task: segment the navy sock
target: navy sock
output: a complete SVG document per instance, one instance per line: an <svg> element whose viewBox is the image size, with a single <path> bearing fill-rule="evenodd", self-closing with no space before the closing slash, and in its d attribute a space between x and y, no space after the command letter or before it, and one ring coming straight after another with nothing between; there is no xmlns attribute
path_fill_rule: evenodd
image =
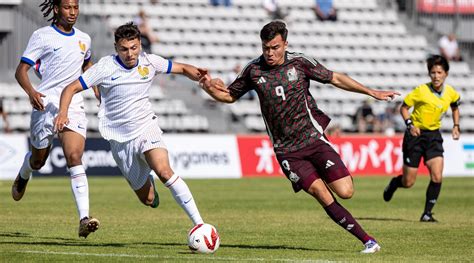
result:
<svg viewBox="0 0 474 263"><path fill-rule="evenodd" d="M341 205L336 201L331 204L325 207L324 208L326 212L332 220L348 231L353 235L358 238L361 242L365 244L365 243L373 238L367 234L347 210Z"/></svg>
<svg viewBox="0 0 474 263"><path fill-rule="evenodd" d="M431 213L432 210L437 201L441 188L441 183L436 183L432 181L430 181L430 182L427 189L426 195L425 210L424 208L425 213Z"/></svg>

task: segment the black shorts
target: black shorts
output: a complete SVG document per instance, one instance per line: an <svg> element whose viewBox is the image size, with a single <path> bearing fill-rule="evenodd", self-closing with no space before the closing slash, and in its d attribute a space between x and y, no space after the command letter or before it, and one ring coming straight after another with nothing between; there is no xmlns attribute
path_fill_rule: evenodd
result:
<svg viewBox="0 0 474 263"><path fill-rule="evenodd" d="M402 149L403 149L403 156L404 164L410 167L418 168L422 156L425 163L429 160L436 157L443 157L443 139L441 134L439 130L432 131L426 130L421 130L421 136L412 136L408 130L404 134Z"/></svg>
<svg viewBox="0 0 474 263"><path fill-rule="evenodd" d="M329 183L350 175L348 170L341 159L340 155L327 143L323 140L318 140L316 142L297 151L289 153L276 155L278 161L286 177L291 181L294 191L298 193L301 189L308 190L312 183L319 178L328 183Z"/></svg>

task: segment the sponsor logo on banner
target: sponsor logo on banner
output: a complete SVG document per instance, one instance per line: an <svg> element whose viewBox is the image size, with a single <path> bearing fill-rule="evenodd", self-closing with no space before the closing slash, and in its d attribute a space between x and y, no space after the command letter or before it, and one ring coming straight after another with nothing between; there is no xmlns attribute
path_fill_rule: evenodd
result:
<svg viewBox="0 0 474 263"><path fill-rule="evenodd" d="M465 154L465 158L464 162L465 166L466 169L472 171L474 174L474 144L466 143L463 146L463 147Z"/></svg>
<svg viewBox="0 0 474 263"><path fill-rule="evenodd" d="M267 136L238 136L237 138L240 155L242 171L242 176L282 176L283 174L277 161L273 149L271 142Z"/></svg>
<svg viewBox="0 0 474 263"><path fill-rule="evenodd" d="M385 175L390 176L401 173L403 165L402 144L402 136L388 137L378 137L345 136L331 139L331 142L336 151L341 155L341 158L349 170L353 175ZM283 174L276 159L271 143L267 136L238 136L238 147L239 147L243 176L279 176ZM427 174L427 168L420 164L419 174ZM329 168L332 164L324 163Z"/></svg>
<svg viewBox="0 0 474 263"><path fill-rule="evenodd" d="M85 149L82 159L82 163L85 169L87 175L122 175L118 168L110 150L110 145L106 140L99 138L86 138ZM67 172L67 163L61 146L59 140L55 137L50 153L50 155L42 169L34 173L44 175L65 175Z"/></svg>
<svg viewBox="0 0 474 263"><path fill-rule="evenodd" d="M444 142L443 145L445 151L444 154L444 169L443 176L474 176L474 135L462 135L459 140L453 140L451 134L444 134L443 137Z"/></svg>
<svg viewBox="0 0 474 263"><path fill-rule="evenodd" d="M167 146L169 154L170 164L175 173L185 178L237 178L241 177L240 161L235 136L231 135L168 135L164 134L164 141Z"/></svg>
<svg viewBox="0 0 474 263"><path fill-rule="evenodd" d="M330 138L331 143L335 149L340 155L342 160L352 175L387 175L402 174L403 160L402 146L403 136L385 137L351 136L343 136L345 137ZM419 174L427 174L427 170L422 161L419 168Z"/></svg>

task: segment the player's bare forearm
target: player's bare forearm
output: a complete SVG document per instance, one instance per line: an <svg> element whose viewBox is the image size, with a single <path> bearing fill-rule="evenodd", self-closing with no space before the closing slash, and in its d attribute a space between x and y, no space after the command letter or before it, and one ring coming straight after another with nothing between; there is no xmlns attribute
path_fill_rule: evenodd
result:
<svg viewBox="0 0 474 263"><path fill-rule="evenodd" d="M400 113L404 121L405 120L406 120L410 118L409 108L411 107L407 106L404 102L400 108Z"/></svg>
<svg viewBox="0 0 474 263"><path fill-rule="evenodd" d="M331 81L331 85L332 84L339 88L343 89L347 91L355 92L372 96L372 90L366 87L348 76L344 74L336 72L333 72L333 77Z"/></svg>
<svg viewBox="0 0 474 263"><path fill-rule="evenodd" d="M207 70L206 69L198 68L194 66L187 64L179 63L175 62L173 64L171 72L177 74L182 74L189 78L190 79L195 81L199 81L203 76L203 75L207 74Z"/></svg>
<svg viewBox="0 0 474 263"><path fill-rule="evenodd" d="M394 99L395 97L400 95L400 93L393 91L382 91L371 89L365 86L346 75L341 73L333 72L333 77L330 83L340 88L349 91L363 94L368 95L378 100L383 100L390 101Z"/></svg>
<svg viewBox="0 0 474 263"><path fill-rule="evenodd" d="M20 63L17 68L15 73L15 77L17 81L24 91L29 95L33 93L34 89L29 78L28 73L27 73L31 66L25 63Z"/></svg>
<svg viewBox="0 0 474 263"><path fill-rule="evenodd" d="M452 115L453 121L453 123L452 136L454 140L458 140L460 138L461 130L459 123L460 119L460 112L458 107L453 107L452 109L453 117Z"/></svg>

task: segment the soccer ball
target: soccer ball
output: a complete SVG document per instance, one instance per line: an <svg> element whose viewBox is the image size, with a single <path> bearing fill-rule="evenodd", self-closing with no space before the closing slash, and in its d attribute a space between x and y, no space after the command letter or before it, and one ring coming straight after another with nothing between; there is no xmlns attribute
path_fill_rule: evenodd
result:
<svg viewBox="0 0 474 263"><path fill-rule="evenodd" d="M195 252L208 254L213 253L219 248L220 242L220 238L218 233L215 227L209 224L198 224L191 229L188 233L188 245L191 251Z"/></svg>

